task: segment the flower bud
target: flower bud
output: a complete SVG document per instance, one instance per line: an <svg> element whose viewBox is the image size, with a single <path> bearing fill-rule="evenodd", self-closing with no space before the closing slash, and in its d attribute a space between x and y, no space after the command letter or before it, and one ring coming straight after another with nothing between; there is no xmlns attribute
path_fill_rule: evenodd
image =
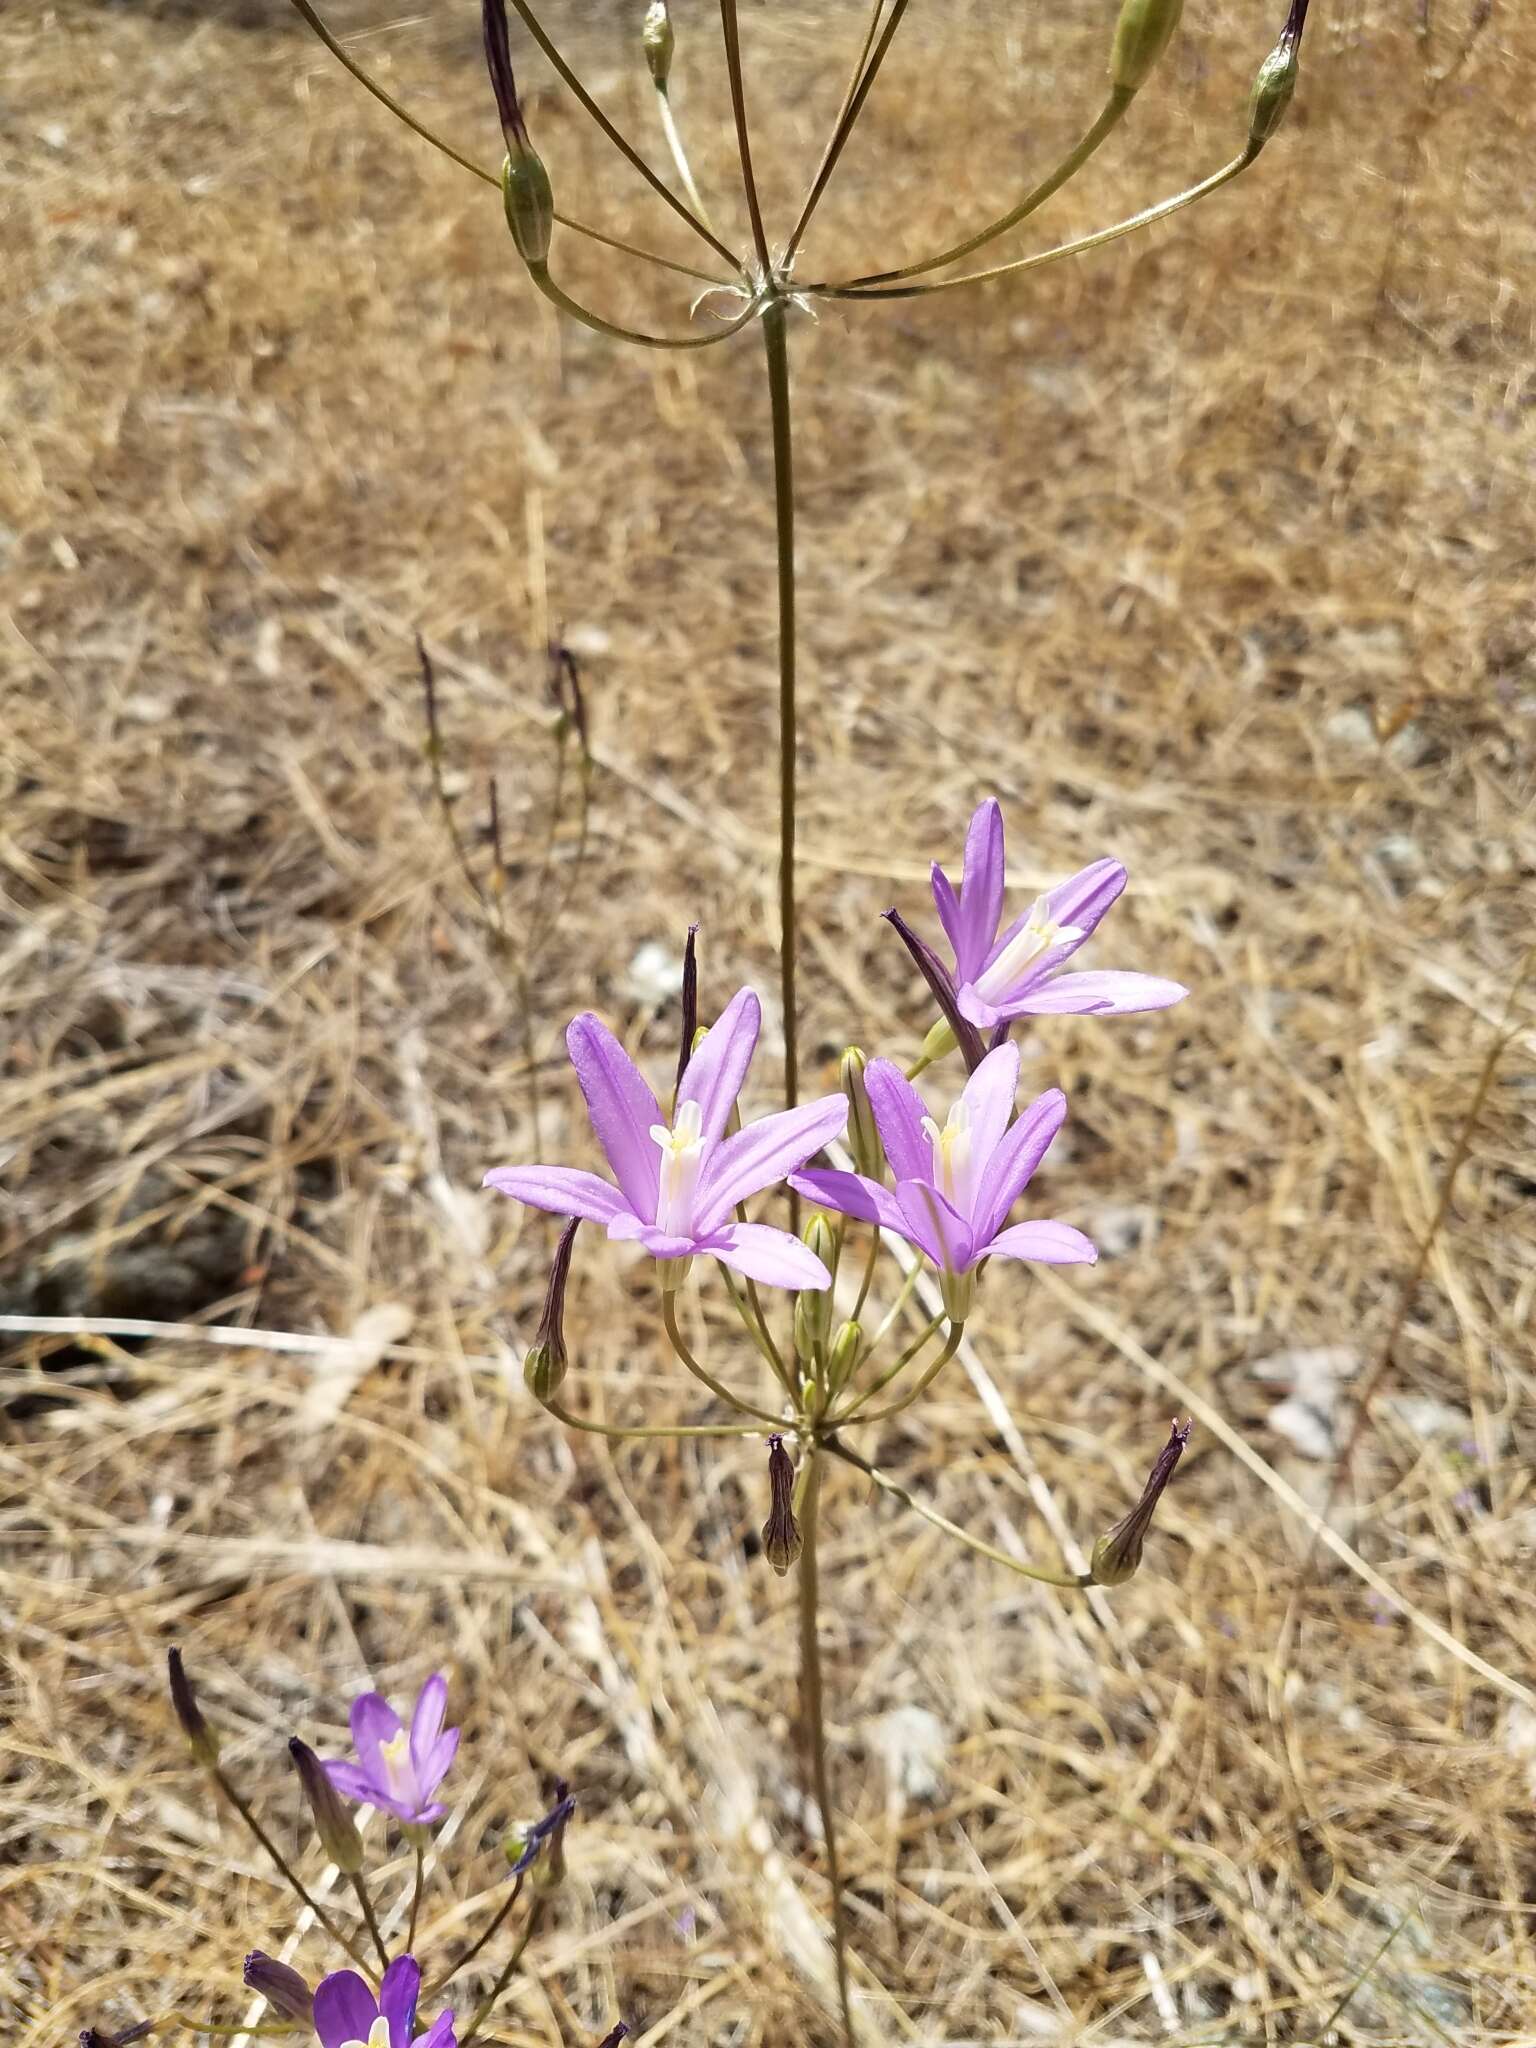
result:
<svg viewBox="0 0 1536 2048"><path fill-rule="evenodd" d="M1095 1544L1090 1561L1092 1583L1107 1587L1119 1586L1132 1578L1141 1564L1144 1540L1160 1497L1169 1482L1192 1433L1192 1423L1174 1424L1168 1441L1154 1465L1140 1499L1134 1509Z"/></svg>
<svg viewBox="0 0 1536 2048"><path fill-rule="evenodd" d="M524 1379L529 1391L542 1403L550 1399L563 1381L568 1369L568 1357L563 1332L564 1299L574 1240L580 1219L572 1219L562 1231L552 1264L544 1308L534 1342L524 1359Z"/></svg>
<svg viewBox="0 0 1536 2048"><path fill-rule="evenodd" d="M764 1555L778 1576L784 1576L799 1557L802 1549L802 1537L793 1512L794 1464L779 1435L768 1437L769 1455L770 1512L761 1532Z"/></svg>
<svg viewBox="0 0 1536 2048"><path fill-rule="evenodd" d="M659 91L666 92L675 46L675 35L665 0L651 0L644 19L641 35L642 45L651 75Z"/></svg>
<svg viewBox="0 0 1536 2048"><path fill-rule="evenodd" d="M797 1354L806 1361L819 1355L830 1333L832 1316L832 1288L804 1288L795 1296L794 1333ZM830 1275L835 1275L838 1246L837 1236L826 1215L818 1210L802 1231L803 1243L820 1259Z"/></svg>
<svg viewBox="0 0 1536 2048"><path fill-rule="evenodd" d="M1257 74L1249 102L1249 147L1256 153L1279 128L1293 96L1299 72L1299 39L1286 34L1264 60Z"/></svg>
<svg viewBox="0 0 1536 2048"><path fill-rule="evenodd" d="M530 268L542 268L547 262L554 220L552 191L547 172L539 156L524 142L502 165L502 185L505 216L519 254Z"/></svg>
<svg viewBox="0 0 1536 2048"><path fill-rule="evenodd" d="M699 1039L697 1013L698 1003L697 941L698 926L696 922L689 926L686 939L681 984L681 1041L674 1092L674 1115L677 1095Z"/></svg>
<svg viewBox="0 0 1536 2048"><path fill-rule="evenodd" d="M861 1049L851 1046L843 1054L839 1071L839 1084L849 1103L847 1139L857 1172L871 1179L882 1179L885 1168L885 1154L865 1082L866 1057Z"/></svg>
<svg viewBox="0 0 1536 2048"><path fill-rule="evenodd" d="M309 1986L296 1970L260 1951L254 1951L245 1958L243 1980L246 1986L260 1995L279 2016L309 2025L313 2023L313 1996Z"/></svg>
<svg viewBox="0 0 1536 2048"><path fill-rule="evenodd" d="M1183 0L1124 0L1112 44L1110 76L1114 88L1131 94L1140 89L1164 54L1181 18Z"/></svg>
<svg viewBox="0 0 1536 2048"><path fill-rule="evenodd" d="M598 2048L616 2048L628 2037L630 2030L627 2023L620 2021L604 2038L602 2042L598 2044Z"/></svg>
<svg viewBox="0 0 1536 2048"><path fill-rule="evenodd" d="M925 1065L935 1064L947 1057L957 1049L958 1041L951 1025L947 1020L941 1019L931 1027L920 1050L920 1057Z"/></svg>
<svg viewBox="0 0 1536 2048"><path fill-rule="evenodd" d="M842 1322L833 1339L828 1357L827 1382L829 1393L835 1395L847 1384L859 1361L863 1335L860 1323L852 1320Z"/></svg>
<svg viewBox="0 0 1536 2048"><path fill-rule="evenodd" d="M314 1751L296 1737L289 1741L289 1751L311 1810L317 1835L325 1852L341 1872L353 1876L363 1868L363 1844L351 1814Z"/></svg>
<svg viewBox="0 0 1536 2048"><path fill-rule="evenodd" d="M550 1881L557 1884L564 1873L563 1833L577 1803L563 1780L555 1780L555 1805L540 1820L510 1834L503 1845L504 1853L511 1867L513 1876L520 1876L531 1868L548 1846L552 1855L559 1856L559 1873Z"/></svg>
<svg viewBox="0 0 1536 2048"><path fill-rule="evenodd" d="M174 1711L196 1761L208 1769L216 1768L219 1757L219 1739L205 1719L184 1668L179 1648L172 1646L168 1652L169 1684Z"/></svg>

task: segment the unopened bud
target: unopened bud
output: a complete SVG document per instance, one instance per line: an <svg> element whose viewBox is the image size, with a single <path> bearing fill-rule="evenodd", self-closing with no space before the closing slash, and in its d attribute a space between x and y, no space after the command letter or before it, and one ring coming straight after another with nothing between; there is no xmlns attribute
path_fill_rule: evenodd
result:
<svg viewBox="0 0 1536 2048"><path fill-rule="evenodd" d="M363 1868L363 1843L351 1814L314 1751L296 1737L289 1741L289 1750L314 1820L317 1835L325 1852L341 1872L353 1876Z"/></svg>
<svg viewBox="0 0 1536 2048"><path fill-rule="evenodd" d="M545 166L526 142L503 162L502 183L505 216L519 254L531 268L542 268L547 262L554 220L552 190Z"/></svg>
<svg viewBox="0 0 1536 2048"><path fill-rule="evenodd" d="M768 1437L769 1455L770 1513L761 1531L764 1554L777 1575L784 1576L799 1557L802 1549L802 1537L793 1512L794 1464L779 1435Z"/></svg>
<svg viewBox="0 0 1536 2048"><path fill-rule="evenodd" d="M598 2048L615 2048L628 2037L630 2030L626 2022L620 2021L604 2038L602 2042L598 2044Z"/></svg>
<svg viewBox="0 0 1536 2048"><path fill-rule="evenodd" d="M958 1041L951 1025L947 1020L941 1019L931 1027L920 1050L920 1057L925 1065L932 1065L947 1057L957 1049Z"/></svg>
<svg viewBox="0 0 1536 2048"><path fill-rule="evenodd" d="M842 1323L833 1338L828 1357L827 1380L829 1393L836 1395L847 1384L859 1361L863 1335L860 1323L852 1319Z"/></svg>
<svg viewBox="0 0 1536 2048"><path fill-rule="evenodd" d="M665 0L652 0L643 21L641 40L650 73L658 89L666 92L675 46L675 35Z"/></svg>
<svg viewBox="0 0 1536 2048"><path fill-rule="evenodd" d="M1192 1423L1174 1424L1168 1441L1152 1469L1140 1500L1132 1511L1095 1544L1090 1561L1092 1583L1111 1588L1123 1584L1133 1576L1141 1564L1144 1540L1161 1494L1167 1486L1192 1433Z"/></svg>
<svg viewBox="0 0 1536 2048"><path fill-rule="evenodd" d="M306 1981L296 1970L260 1951L254 1951L245 1958L243 1980L246 1986L264 1998L273 2011L285 2018L305 2024L313 2023L313 1995Z"/></svg>
<svg viewBox="0 0 1536 2048"><path fill-rule="evenodd" d="M1111 84L1121 92L1133 93L1141 88L1165 52L1178 25L1184 0L1124 0L1113 40L1110 67Z"/></svg>
<svg viewBox="0 0 1536 2048"><path fill-rule="evenodd" d="M552 1264L544 1308L535 1338L524 1359L524 1381L530 1392L542 1403L550 1399L564 1380L569 1363L563 1332L564 1299L574 1240L580 1219L572 1219L562 1231Z"/></svg>
<svg viewBox="0 0 1536 2048"><path fill-rule="evenodd" d="M171 1647L168 1652L169 1685L174 1711L196 1761L208 1769L216 1768L219 1758L219 1741L215 1732L205 1720L184 1667L179 1647Z"/></svg>
<svg viewBox="0 0 1536 2048"><path fill-rule="evenodd" d="M698 993L697 944L698 923L689 925L686 940L681 985L681 1040L674 1094L674 1104L698 1041L697 1001Z"/></svg>
<svg viewBox="0 0 1536 2048"><path fill-rule="evenodd" d="M794 1327L796 1351L802 1359L808 1360L818 1355L830 1334L832 1314L832 1289L828 1287L804 1288L795 1296ZM808 1249L820 1259L830 1275L834 1275L838 1248L837 1236L826 1216L818 1211L803 1229L802 1238Z"/></svg>
<svg viewBox="0 0 1536 2048"><path fill-rule="evenodd" d="M1256 153L1279 128L1293 96L1299 72L1299 39L1286 33L1265 59L1257 74L1249 102L1249 143Z"/></svg>
<svg viewBox="0 0 1536 2048"><path fill-rule="evenodd" d="M840 1086L849 1103L847 1141L858 1172L871 1179L881 1179L885 1169L885 1153L865 1082L866 1056L860 1048L851 1046L843 1054L839 1071Z"/></svg>

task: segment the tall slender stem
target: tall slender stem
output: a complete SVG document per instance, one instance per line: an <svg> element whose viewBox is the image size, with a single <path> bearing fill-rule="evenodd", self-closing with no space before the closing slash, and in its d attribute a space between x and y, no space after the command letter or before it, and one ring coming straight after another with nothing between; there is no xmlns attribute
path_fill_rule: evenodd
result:
<svg viewBox="0 0 1536 2048"><path fill-rule="evenodd" d="M764 281L769 278L771 267L767 238L754 176L740 52L736 0L719 0L729 85L744 187L758 266Z"/></svg>
<svg viewBox="0 0 1536 2048"><path fill-rule="evenodd" d="M787 272L793 264L801 242L857 122L910 0L896 0L877 46L846 99L800 214L785 249L781 267Z"/></svg>
<svg viewBox="0 0 1536 2048"><path fill-rule="evenodd" d="M771 403L777 548L779 632L779 883L781 995L783 1014L786 1106L793 1107L798 1101L797 952L795 869L797 767L795 512L787 331L784 302L776 300L765 308L762 319ZM798 1204L792 1195L791 1219L798 1224Z"/></svg>
<svg viewBox="0 0 1536 2048"><path fill-rule="evenodd" d="M310 1893L222 1768L215 1766L210 1771L211 1777L273 1863L285 1881L334 1941L345 1949L366 1975L372 1976L371 1968L361 1951L314 1896Z"/></svg>
<svg viewBox="0 0 1536 2048"><path fill-rule="evenodd" d="M364 1917L382 1966L387 1968L390 1959L362 1873L351 1873L351 1882L363 1911Z"/></svg>
<svg viewBox="0 0 1536 2048"><path fill-rule="evenodd" d="M405 1950L406 1954L414 1954L416 1930L424 1887L424 1842L418 1837L415 1843L414 1877Z"/></svg>
<svg viewBox="0 0 1536 2048"><path fill-rule="evenodd" d="M798 1571L800 1668L802 1715L811 1762L814 1791L821 1817L831 1895L833 1942L841 2020L846 2048L855 2048L848 1969L846 1917L827 1751L819 1629L819 1572L818 1551L821 1460L818 1446L807 1447L808 1471L800 1502L802 1542Z"/></svg>

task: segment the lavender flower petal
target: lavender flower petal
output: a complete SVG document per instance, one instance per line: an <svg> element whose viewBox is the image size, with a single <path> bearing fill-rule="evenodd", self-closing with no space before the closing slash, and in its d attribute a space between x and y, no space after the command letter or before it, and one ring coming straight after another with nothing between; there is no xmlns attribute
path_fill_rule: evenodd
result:
<svg viewBox="0 0 1536 2048"><path fill-rule="evenodd" d="M778 1180L801 1165L845 1129L848 1111L847 1097L838 1093L756 1121L724 1141L707 1159L695 1201L694 1224L699 1234L709 1234L725 1221L736 1204Z"/></svg>
<svg viewBox="0 0 1536 2048"><path fill-rule="evenodd" d="M987 1247L988 1253L1007 1258L1053 1264L1097 1263L1097 1247L1081 1232L1062 1222L1050 1219L1038 1219L1017 1224L995 1235Z"/></svg>
<svg viewBox="0 0 1536 2048"><path fill-rule="evenodd" d="M482 1185L538 1209L607 1225L619 1213L628 1213L628 1205L619 1191L596 1175L576 1168L530 1166L493 1169L486 1174Z"/></svg>
<svg viewBox="0 0 1536 2048"><path fill-rule="evenodd" d="M963 922L959 897L940 865L934 861L930 871L932 892L940 920L952 948L958 960L962 945Z"/></svg>
<svg viewBox="0 0 1536 2048"><path fill-rule="evenodd" d="M971 820L964 849L960 905L960 939L955 950L958 980L970 980L984 961L997 928L1003 904L1005 881L1004 832L1000 807L996 799L987 799L977 808Z"/></svg>
<svg viewBox="0 0 1536 2048"><path fill-rule="evenodd" d="M957 1273L965 1272L973 1261L971 1229L941 1193L926 1180L905 1180L896 1185L895 1197L905 1219L904 1234L921 1247L934 1264L943 1270Z"/></svg>
<svg viewBox="0 0 1536 2048"><path fill-rule="evenodd" d="M978 1032L957 1007L955 984L948 971L933 950L906 923L894 907L883 914L897 932L923 975L945 1019L951 1026L969 1071L979 1064L983 1051Z"/></svg>
<svg viewBox="0 0 1536 2048"><path fill-rule="evenodd" d="M960 1099L968 1113L971 1157L978 1162L990 1160L1007 1131L1013 1113L1020 1066L1020 1048L1009 1042L989 1051L965 1085ZM919 1177L932 1177L920 1172Z"/></svg>
<svg viewBox="0 0 1536 2048"><path fill-rule="evenodd" d="M739 991L693 1053L676 1094L679 1104L693 1100L700 1106L702 1135L709 1145L722 1137L754 1054L760 1030L761 1012L759 998L749 987Z"/></svg>
<svg viewBox="0 0 1536 2048"><path fill-rule="evenodd" d="M1111 858L1103 858L1091 864L1045 893L1042 902L1045 918L1051 923L1078 928L1085 941L1122 893L1127 883L1127 871L1121 863Z"/></svg>
<svg viewBox="0 0 1536 2048"><path fill-rule="evenodd" d="M323 1767L333 1786L346 1797L362 1803L379 1804L377 1783L372 1773L357 1764L343 1760L324 1760Z"/></svg>
<svg viewBox="0 0 1536 2048"><path fill-rule="evenodd" d="M354 1970L341 1970L322 1979L314 1993L314 2026L323 2048L344 2048L348 2042L365 2042L379 2011L378 2004L364 1979Z"/></svg>
<svg viewBox="0 0 1536 2048"><path fill-rule="evenodd" d="M381 1782L385 1780L385 1768L379 1752L384 1743L396 1740L402 1731L402 1723L390 1704L375 1691L360 1695L354 1702L349 1713L349 1723L356 1752L364 1770Z"/></svg>
<svg viewBox="0 0 1536 2048"><path fill-rule="evenodd" d="M596 1134L631 1210L647 1222L655 1219L659 1177L659 1154L649 1130L663 1120L653 1092L611 1032L590 1012L574 1019L567 1030L567 1047Z"/></svg>
<svg viewBox="0 0 1536 2048"><path fill-rule="evenodd" d="M1005 1015L1113 1015L1165 1009L1182 1000L1190 991L1175 981L1139 973L1118 971L1090 971L1058 976L1001 1007Z"/></svg>
<svg viewBox="0 0 1536 2048"><path fill-rule="evenodd" d="M932 1166L931 1145L921 1126L928 1110L918 1091L893 1062L878 1057L867 1064L865 1082L887 1156L897 1180L930 1177Z"/></svg>
<svg viewBox="0 0 1536 2048"><path fill-rule="evenodd" d="M417 2037L415 2048L457 2048L455 2029L455 2014L450 2010L445 2010L431 2023L430 2027Z"/></svg>
<svg viewBox="0 0 1536 2048"><path fill-rule="evenodd" d="M420 1967L413 1956L403 1955L389 1963L382 1977L378 1999L378 2010L388 2022L391 2048L412 2048L412 2036L422 1976Z"/></svg>
<svg viewBox="0 0 1536 2048"><path fill-rule="evenodd" d="M411 1761L419 1779L425 1775L424 1769L442 1734L448 1694L447 1679L440 1671L432 1674L423 1685L411 1717L409 1747Z"/></svg>
<svg viewBox="0 0 1536 2048"><path fill-rule="evenodd" d="M890 1191L864 1176L839 1170L809 1169L789 1176L788 1183L791 1189L821 1206L895 1232L905 1237L910 1234L906 1218Z"/></svg>
<svg viewBox="0 0 1536 2048"><path fill-rule="evenodd" d="M712 1235L700 1248L751 1279L790 1290L821 1289L831 1286L831 1275L819 1257L792 1234L763 1224L735 1223Z"/></svg>
<svg viewBox="0 0 1536 2048"><path fill-rule="evenodd" d="M1027 1107L999 1143L982 1171L971 1212L977 1243L984 1246L993 1238L1008 1212L1028 1184L1065 1119L1067 1112L1066 1096L1059 1090L1048 1090Z"/></svg>

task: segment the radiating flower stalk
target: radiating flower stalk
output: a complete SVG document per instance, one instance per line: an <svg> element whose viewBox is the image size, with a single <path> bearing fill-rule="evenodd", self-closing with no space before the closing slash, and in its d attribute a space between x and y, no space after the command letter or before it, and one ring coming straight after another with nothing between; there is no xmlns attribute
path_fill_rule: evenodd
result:
<svg viewBox="0 0 1536 2048"><path fill-rule="evenodd" d="M962 267L1031 219L1127 121L1178 29L1183 0L1124 0L1109 46L1105 95L1076 141L1001 213L951 244L896 266L807 281L802 248L904 19L909 0L876 0L835 119L788 234L771 233L760 204L736 0L717 0L749 241L733 247L706 208L685 149L671 81L677 36L665 0L654 0L635 30L680 194L602 109L548 32L533 0L512 0L524 31L610 144L702 246L704 269L664 256L561 212L518 93L505 0L481 0L485 53L506 155L498 173L466 156L398 104L335 38L308 0L292 3L350 73L416 133L501 194L506 226L531 285L564 315L615 341L660 350L708 349L760 323L772 443L778 614L779 1009L782 1021L784 1111L738 1127L735 1106L759 1035L761 1003L743 989L698 1043L687 1017L677 1083L665 1115L649 1083L595 1015L571 1023L567 1047L613 1179L559 1165L496 1169L488 1183L522 1202L569 1217L525 1380L548 1410L572 1427L617 1436L765 1436L771 1508L762 1543L771 1566L799 1571L804 1714L826 1844L844 2035L853 2042L837 1835L828 1782L817 1615L819 1502L825 1465L840 1460L991 1559L1053 1585L1119 1584L1136 1568L1151 1512L1184 1443L1177 1429L1140 1504L1096 1549L1094 1569L1081 1577L1024 1566L961 1530L843 1441L847 1432L907 1410L957 1353L981 1277L993 1260L1086 1263L1094 1247L1071 1223L1008 1219L1067 1113L1059 1090L1017 1108L1020 1052L1009 1036L1019 1020L1164 1009L1185 991L1162 976L1065 969L1125 887L1124 868L1101 859L1002 925L1002 826L994 804L973 818L960 890L935 869L935 908L953 960L890 911L939 1013L918 1057L905 1070L849 1047L837 1095L800 1103L796 919L797 725L795 498L789 344L792 316L825 302L862 303L950 292L1083 256L1206 199L1250 170L1279 127L1295 88L1307 0L1294 0L1277 45L1259 68L1234 155L1203 177L1100 229L980 267ZM577 1413L564 1398L571 1368L562 1314L576 1231L583 1220L642 1247L656 1263L661 1324L683 1367L733 1419L616 1428ZM694 325L658 334L619 324L572 296L558 280L561 230L707 288L693 303ZM754 1351L775 1383L769 1405L719 1378L694 1356L679 1324L680 1291L695 1261L717 1266ZM875 1331L866 1325L882 1235L907 1240L920 1260ZM904 1341L899 1334L917 1272L936 1274L943 1311ZM968 1078L931 1107L913 1083L958 1050ZM758 1287L792 1289L799 1299L789 1330L774 1330ZM788 1230L747 1213L777 1188L786 1192ZM811 1163L846 1133L854 1170ZM818 1205L806 1229L798 1228L801 1201Z"/></svg>
<svg viewBox="0 0 1536 2048"><path fill-rule="evenodd" d="M236 1812L327 1940L351 1962L311 1980L292 1963L255 1948L244 1958L242 1984L265 2002L266 2017L254 2026L220 2023L175 2008L113 2033L94 2027L81 2032L82 2048L122 2048L164 2032L314 2038L322 2048L474 2048L509 1988L564 1876L564 1836L576 1806L567 1786L557 1781L546 1813L506 1837L501 1898L474 1938L458 1947L427 1981L417 1945L431 1831L449 1810L438 1794L458 1753L459 1729L444 1727L449 1687L440 1672L426 1679L407 1726L382 1696L368 1692L353 1702L350 1719L355 1757L323 1761L296 1735L288 1746L321 1851L354 1888L359 1916L349 1921L302 1880L230 1773L218 1732L205 1715L177 1647L167 1654L171 1702L193 1758ZM407 1911L401 1898L381 1912L353 1808L376 1810L395 1819L414 1852ZM516 1923L489 1989L463 2013L443 2003L443 1993L495 1944L510 1920ZM403 1943L394 1954L386 1930L406 1920ZM599 2046L615 2048L627 2030L620 2022ZM418 2006L435 2007L435 2016L418 2028Z"/></svg>

